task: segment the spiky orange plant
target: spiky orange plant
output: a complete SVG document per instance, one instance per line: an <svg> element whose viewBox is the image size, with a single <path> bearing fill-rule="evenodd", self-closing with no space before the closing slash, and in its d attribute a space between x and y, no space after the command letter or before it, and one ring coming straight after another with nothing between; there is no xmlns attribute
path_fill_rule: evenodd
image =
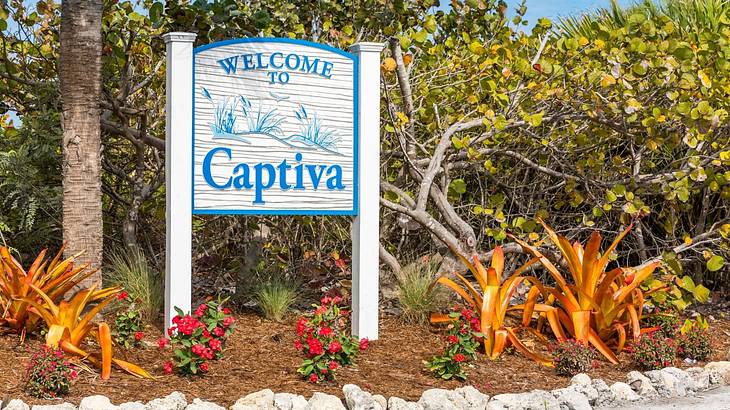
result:
<svg viewBox="0 0 730 410"><path fill-rule="evenodd" d="M564 258L573 283L568 282L557 267L535 247L513 237L515 241L537 258L556 282L556 286L544 288L553 296L549 300L555 300L559 306L555 307L548 304L525 304L523 311L523 323L528 322L535 310L546 317L553 332L560 342L566 339L566 330L578 341L591 344L612 363L619 363L615 353L622 352L626 341L627 327L633 337L637 337L644 331L640 326L644 295L639 286L642 282L652 274L659 262L636 268L627 268L621 267L606 271L610 256L620 242L630 232L631 226L618 235L604 253L600 253L601 235L595 230L585 246L576 241L571 244L567 238L558 235L546 224L538 218L552 242L557 246Z"/></svg>
<svg viewBox="0 0 730 410"><path fill-rule="evenodd" d="M36 287L45 293L50 300L57 302L70 290L84 279L95 273L95 270L86 269L88 265L74 266L74 256L61 261L64 247L63 245L54 258L50 262L45 258L47 250L41 251L27 271L12 257L7 247L0 247L0 326L9 328L11 331L23 333L35 330L40 318L29 311L29 300L41 303L42 301L32 288Z"/></svg>
<svg viewBox="0 0 730 410"><path fill-rule="evenodd" d="M520 283L524 281L532 282L535 289L543 289L540 283L534 276L522 276L526 269L538 261L535 257L523 265L502 282L501 278L504 272L504 253L502 248L498 246L493 250L490 268L485 268L476 256L470 261L462 259L474 277L481 292L467 279L459 273L453 272L459 283L443 275L437 279L437 282L453 290L480 315L481 328L485 353L490 359L497 359L508 346L512 345L527 357L549 366L553 361L530 350L517 338L516 329L506 324L506 315L510 309L510 302ZM433 314L430 320L434 323L445 322L451 320L448 316L440 314ZM540 293L530 296L534 301Z"/></svg>
<svg viewBox="0 0 730 410"><path fill-rule="evenodd" d="M25 299L31 310L42 318L48 327L48 332L46 336L46 344L52 347L59 347L67 352L81 357L100 367L102 380L110 378L112 362L132 375L147 378L153 377L143 369L133 364L112 357L112 340L109 326L105 323L94 323L93 319L122 289L117 287L97 290L95 285L88 289L78 291L69 301L63 300L57 304L45 293L40 288L30 285L42 300L41 304L32 299ZM81 346L85 339L90 336L96 337L101 350L101 355L93 355L83 350ZM96 304L88 310L86 308L95 302Z"/></svg>

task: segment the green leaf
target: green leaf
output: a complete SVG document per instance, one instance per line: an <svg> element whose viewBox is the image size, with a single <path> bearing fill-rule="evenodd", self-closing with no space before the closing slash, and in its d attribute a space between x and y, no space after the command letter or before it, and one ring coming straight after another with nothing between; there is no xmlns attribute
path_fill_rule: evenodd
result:
<svg viewBox="0 0 730 410"><path fill-rule="evenodd" d="M149 9L149 14L150 20L154 23L156 23L160 18L162 14L163 10L163 5L160 3L155 2Z"/></svg>
<svg viewBox="0 0 730 410"><path fill-rule="evenodd" d="M710 292L707 288L700 284L701 285L697 285L693 291L693 295L697 301L702 303L706 302L709 298Z"/></svg>
<svg viewBox="0 0 730 410"><path fill-rule="evenodd" d="M466 184L464 180L462 179L456 179L451 182L450 187L453 191L461 195L465 193L466 191Z"/></svg>
<svg viewBox="0 0 730 410"><path fill-rule="evenodd" d="M707 262L707 269L712 272L713 272L717 271L723 267L725 262L723 257L718 255L713 255Z"/></svg>

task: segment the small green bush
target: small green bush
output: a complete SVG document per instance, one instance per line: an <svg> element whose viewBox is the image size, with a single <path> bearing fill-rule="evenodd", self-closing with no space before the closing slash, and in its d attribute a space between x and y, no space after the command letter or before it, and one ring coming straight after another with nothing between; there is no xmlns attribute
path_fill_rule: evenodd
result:
<svg viewBox="0 0 730 410"><path fill-rule="evenodd" d="M676 355L676 351L673 339L665 337L662 333L658 331L642 335L637 339L632 340L628 345L626 349L634 363L643 370L653 370L663 368L671 365Z"/></svg>
<svg viewBox="0 0 730 410"><path fill-rule="evenodd" d="M65 358L62 349L53 349L44 344L38 351L34 352L26 366L25 386L27 393L35 397L44 398L55 398L67 394L69 391L71 383L77 376L77 372Z"/></svg>
<svg viewBox="0 0 730 410"><path fill-rule="evenodd" d="M552 348L553 359L556 371L560 375L573 376L577 374L586 372L592 368L594 361L597 357L596 352L590 346L572 339L556 343Z"/></svg>
<svg viewBox="0 0 730 410"><path fill-rule="evenodd" d="M454 310L449 315L453 322L449 325L446 338L446 346L441 355L433 357L426 362L426 368L434 377L449 380L455 379L463 381L467 379L467 375L463 368L469 362L474 360L482 338L483 334L478 332L480 325L480 320L478 315L470 309Z"/></svg>
<svg viewBox="0 0 730 410"><path fill-rule="evenodd" d="M283 279L270 279L257 286L253 294L253 297L265 318L270 320L281 321L291 306L298 298L298 286L296 282L281 280Z"/></svg>
<svg viewBox="0 0 730 410"><path fill-rule="evenodd" d="M402 310L401 318L404 322L414 324L422 324L427 322L431 312L440 310L440 305L443 299L443 294L440 287L432 286L440 268L440 262L427 258L423 258L422 260L406 265L397 276L398 294L398 300Z"/></svg>
<svg viewBox="0 0 730 410"><path fill-rule="evenodd" d="M670 310L660 311L655 309L655 312L644 317L644 322L647 327L655 327L667 337L672 337L677 333L679 326L679 317L676 312Z"/></svg>
<svg viewBox="0 0 730 410"><path fill-rule="evenodd" d="M123 287L129 293L132 302L136 304L145 320L150 321L154 319L162 312L164 304L164 281L161 275L151 267L143 252L135 249L130 249L125 251L115 253L110 257L109 266L104 270L106 282L111 285Z"/></svg>
<svg viewBox="0 0 730 410"><path fill-rule="evenodd" d="M694 320L686 320L680 331L680 333L677 338L677 355L683 358L688 358L701 361L706 360L712 353L711 339L709 334L707 322L700 315Z"/></svg>

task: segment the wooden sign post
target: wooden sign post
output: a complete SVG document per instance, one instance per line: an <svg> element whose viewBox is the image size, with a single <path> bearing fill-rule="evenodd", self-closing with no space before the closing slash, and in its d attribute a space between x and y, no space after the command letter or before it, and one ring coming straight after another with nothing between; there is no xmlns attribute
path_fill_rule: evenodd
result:
<svg viewBox="0 0 730 410"><path fill-rule="evenodd" d="M164 36L167 46L167 126L166 130L167 210L166 327L175 314L174 306L189 311L191 287L191 214L272 215L355 215L353 226L353 332L356 336L378 339L379 157L379 76L381 43L356 43L350 53L324 45L294 39L262 38L233 39L192 48L194 33L169 33Z"/></svg>

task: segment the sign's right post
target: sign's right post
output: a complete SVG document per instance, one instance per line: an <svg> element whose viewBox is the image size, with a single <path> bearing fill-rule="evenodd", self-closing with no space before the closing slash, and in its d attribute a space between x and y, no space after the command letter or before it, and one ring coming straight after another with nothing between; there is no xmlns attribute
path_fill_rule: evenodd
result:
<svg viewBox="0 0 730 410"><path fill-rule="evenodd" d="M352 224L352 333L358 337L373 340L378 339L379 305L379 239L380 155L380 55L384 44L378 43L364 42L352 45L348 51L358 56L359 83L357 90L358 116L357 120L358 140L358 148L357 163L359 167L359 182L358 191L359 211Z"/></svg>

